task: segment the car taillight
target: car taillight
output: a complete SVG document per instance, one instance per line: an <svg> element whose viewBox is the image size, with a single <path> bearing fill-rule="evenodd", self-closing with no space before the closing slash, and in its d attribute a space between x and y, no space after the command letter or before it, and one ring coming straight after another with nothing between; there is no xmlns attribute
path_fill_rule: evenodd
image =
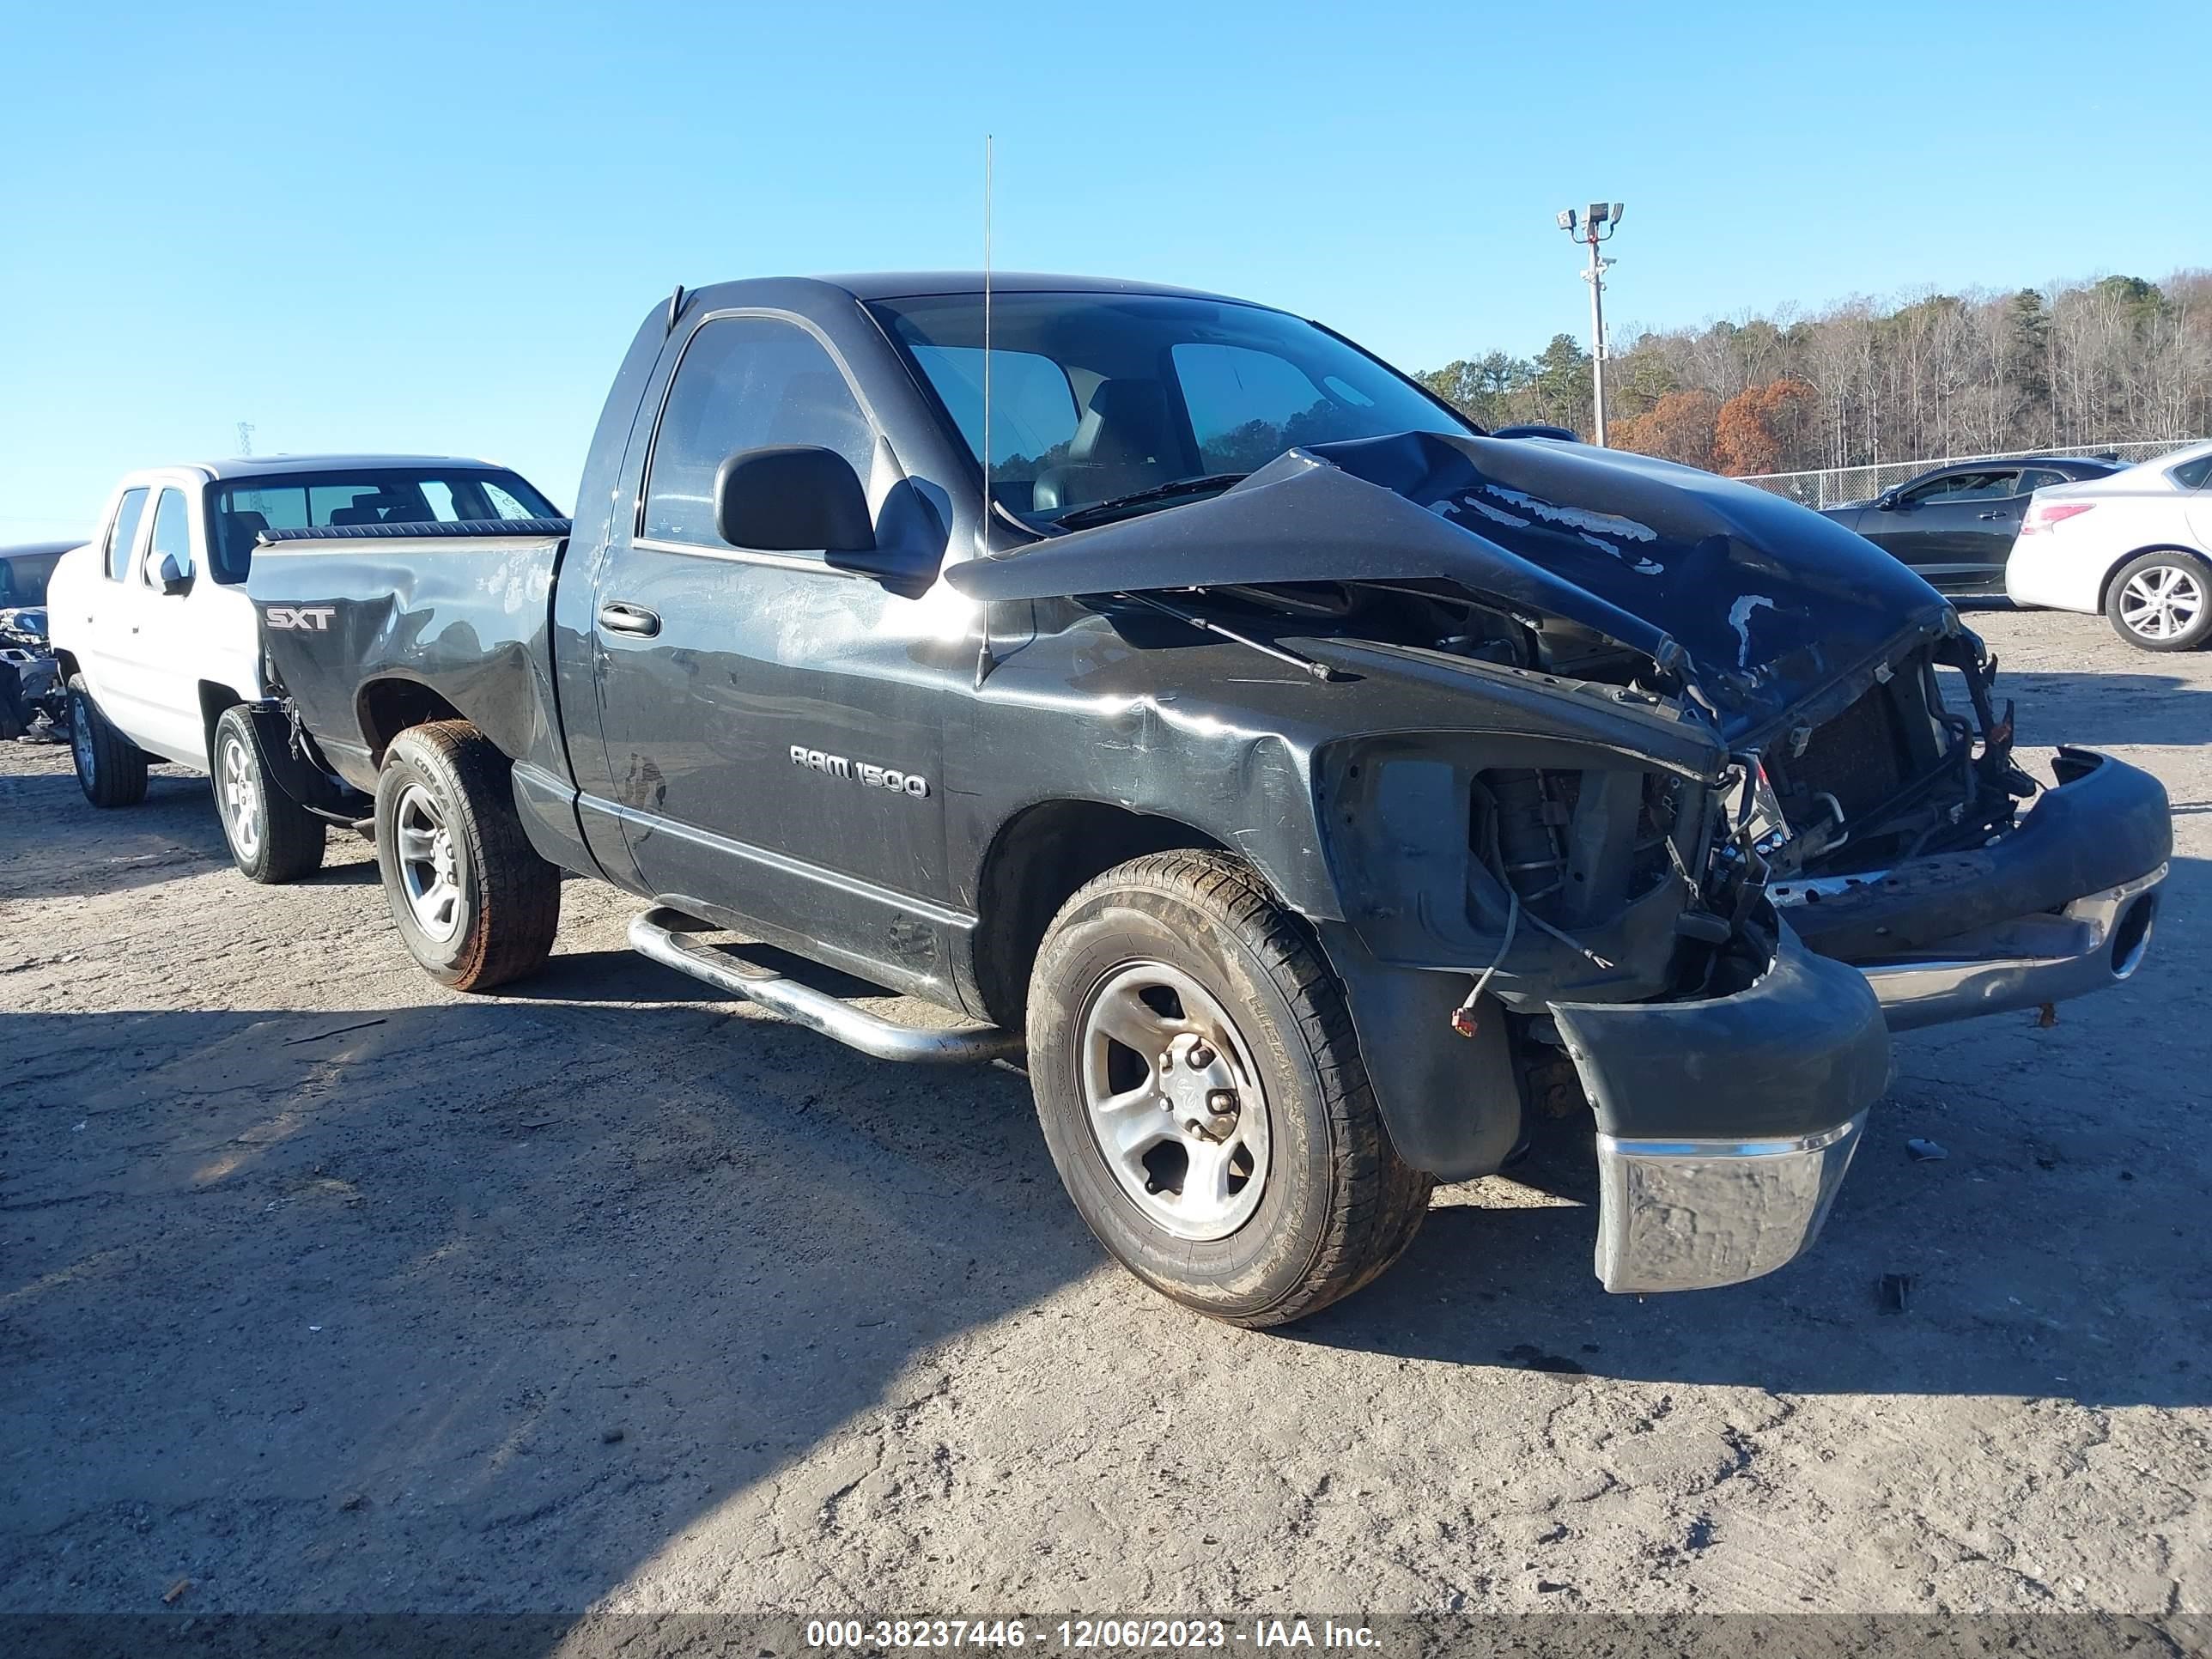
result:
<svg viewBox="0 0 2212 1659"><path fill-rule="evenodd" d="M2049 530L2066 520L2091 510L2094 503L2059 502L2032 505L2021 529L2022 535Z"/></svg>

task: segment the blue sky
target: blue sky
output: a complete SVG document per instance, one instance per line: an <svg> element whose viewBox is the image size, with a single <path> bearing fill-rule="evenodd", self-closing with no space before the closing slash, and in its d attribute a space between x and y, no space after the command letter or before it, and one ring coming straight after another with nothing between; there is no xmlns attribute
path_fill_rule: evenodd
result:
<svg viewBox="0 0 2212 1659"><path fill-rule="evenodd" d="M982 134L997 135L997 256L1001 267L1146 276L1263 299L1325 320L1409 368L1587 330L1587 300L1555 210L1601 195L1629 204L1607 298L1613 321L1663 325L1929 284L2006 288L2116 270L2152 276L2212 259L2203 204L2211 139L2201 3L1790 6L1117 3L1082 8L981 3L449 6L401 2L366 6L10 5L0 24L0 542L78 532L126 467L232 453L243 419L259 453L379 448L480 453L517 465L567 507L605 383L640 317L672 287L745 275L978 264Z"/></svg>

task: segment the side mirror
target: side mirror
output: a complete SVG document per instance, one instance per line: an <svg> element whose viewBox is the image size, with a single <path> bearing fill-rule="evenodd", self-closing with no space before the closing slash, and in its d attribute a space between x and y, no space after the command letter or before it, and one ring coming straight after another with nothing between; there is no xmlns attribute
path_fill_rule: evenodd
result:
<svg viewBox="0 0 2212 1659"><path fill-rule="evenodd" d="M722 540L733 546L765 551L848 553L865 552L876 547L874 529L862 483L850 462L833 450L816 446L775 446L738 452L724 461L717 471L714 495L714 523Z"/></svg>
<svg viewBox="0 0 2212 1659"><path fill-rule="evenodd" d="M186 592L191 585L192 576L181 568L173 554L164 555L157 573L161 592L166 595L177 595Z"/></svg>

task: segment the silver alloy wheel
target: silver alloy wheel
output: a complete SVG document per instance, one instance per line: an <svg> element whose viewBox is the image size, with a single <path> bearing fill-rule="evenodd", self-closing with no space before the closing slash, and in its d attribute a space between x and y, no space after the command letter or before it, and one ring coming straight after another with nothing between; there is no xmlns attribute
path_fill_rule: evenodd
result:
<svg viewBox="0 0 2212 1659"><path fill-rule="evenodd" d="M92 710L89 698L79 692L71 696L70 706L72 752L81 776L88 784L96 784L96 753L91 729Z"/></svg>
<svg viewBox="0 0 2212 1659"><path fill-rule="evenodd" d="M457 850L442 808L434 795L421 784L409 784L400 795L394 813L397 863L402 884L416 926L432 940L443 944L459 933L463 920L463 896Z"/></svg>
<svg viewBox="0 0 2212 1659"><path fill-rule="evenodd" d="M2119 606L2123 622L2131 631L2146 639L2163 641L2179 636L2197 623L2207 599L2202 585L2192 571L2180 565L2157 565L2138 571L2128 580L2123 590Z"/></svg>
<svg viewBox="0 0 2212 1659"><path fill-rule="evenodd" d="M261 803L257 767L244 742L235 733L226 733L222 739L216 783L219 805L234 851L241 860L251 860L258 852L261 839Z"/></svg>
<svg viewBox="0 0 2212 1659"><path fill-rule="evenodd" d="M1095 987L1080 1017L1079 1079L1094 1139L1117 1182L1149 1222L1177 1238L1202 1242L1226 1237L1249 1221L1261 1201L1269 1170L1270 1130L1267 1103L1248 1048L1223 1006L1185 972L1155 961L1136 961L1118 968Z"/></svg>

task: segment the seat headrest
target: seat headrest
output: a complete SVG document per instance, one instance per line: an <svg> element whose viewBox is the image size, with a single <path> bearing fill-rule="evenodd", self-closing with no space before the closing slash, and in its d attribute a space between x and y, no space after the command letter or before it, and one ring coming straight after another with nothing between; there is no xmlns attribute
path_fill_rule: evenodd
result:
<svg viewBox="0 0 2212 1659"><path fill-rule="evenodd" d="M1072 459L1119 464L1139 464L1170 456L1175 449L1167 389L1157 380L1121 379L1102 381L1094 390L1069 452Z"/></svg>

